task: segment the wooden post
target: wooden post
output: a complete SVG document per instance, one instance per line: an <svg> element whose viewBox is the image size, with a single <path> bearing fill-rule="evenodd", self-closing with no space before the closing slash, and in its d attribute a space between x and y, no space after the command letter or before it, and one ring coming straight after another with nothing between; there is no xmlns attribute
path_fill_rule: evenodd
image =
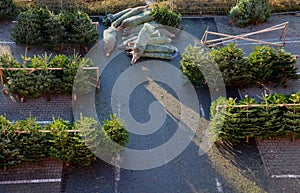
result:
<svg viewBox="0 0 300 193"><path fill-rule="evenodd" d="M3 71L4 70L0 69L0 76L1 82L2 92L4 92L4 84Z"/></svg>
<svg viewBox="0 0 300 193"><path fill-rule="evenodd" d="M209 27L208 25L202 37L201 41L204 45L207 39L207 34Z"/></svg>
<svg viewBox="0 0 300 193"><path fill-rule="evenodd" d="M285 46L286 39L286 35L287 25L289 24L285 24L284 30L283 34L284 32L283 36L284 40L283 39L283 43L284 41L283 46Z"/></svg>

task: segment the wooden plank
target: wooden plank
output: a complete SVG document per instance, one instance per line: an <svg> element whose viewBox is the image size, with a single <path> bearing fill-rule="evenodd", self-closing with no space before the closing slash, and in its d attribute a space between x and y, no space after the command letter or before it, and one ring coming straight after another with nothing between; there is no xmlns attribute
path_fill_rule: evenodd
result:
<svg viewBox="0 0 300 193"><path fill-rule="evenodd" d="M2 71L8 70L12 71L23 70L29 71L42 70L64 70L64 68L0 68L0 70L4 70ZM88 70L98 70L98 67L84 67L81 69Z"/></svg>
<svg viewBox="0 0 300 193"><path fill-rule="evenodd" d="M286 37L286 29L289 22L285 22L280 24L279 24L265 29L249 33L238 35L230 35L222 33L214 32L206 30L202 38L204 44L208 45L209 47L213 47L228 42L235 40L240 39L248 41L256 42L261 43L278 46L284 46ZM275 31L278 30L283 30L280 39L284 38L283 43L284 44L278 44L270 42L259 40L254 39L250 38L245 38L248 36L264 33L271 32L271 31ZM203 38L206 37L207 37L208 34L221 36L225 36L224 37L212 40L207 40ZM220 42L218 43L217 43L210 45L209 44L213 43L216 42Z"/></svg>
<svg viewBox="0 0 300 193"><path fill-rule="evenodd" d="M4 92L4 84L3 71L4 70L0 69L0 76L1 82L2 92Z"/></svg>
<svg viewBox="0 0 300 193"><path fill-rule="evenodd" d="M281 47L284 45L282 44L278 44L270 42L259 40L252 39L248 38L240 37L237 39L252 41L250 42L255 42L260 43L272 45L276 46ZM230 40L226 41L210 45L207 46L212 47L223 44L227 42L231 41L233 40Z"/></svg>
<svg viewBox="0 0 300 193"><path fill-rule="evenodd" d="M260 107L268 107L266 106L271 107L269 106L278 107L287 107L300 106L300 104L267 104L269 105L263 104L250 104L248 105L230 105L230 107L237 108L245 108ZM218 105L216 108L217 110L223 108L227 108L227 106L225 105Z"/></svg>
<svg viewBox="0 0 300 193"><path fill-rule="evenodd" d="M239 37L245 37L258 34L260 33L264 33L273 31L281 29L284 29L284 25L283 27L274 28L274 30L268 30L266 31L262 30L255 32L248 33L239 35L229 35L221 33L208 31L207 33L210 34L214 35L225 36L225 37L217 39L211 40L206 41L206 43L210 43L215 42L226 40L232 39L233 40L238 38Z"/></svg>
<svg viewBox="0 0 300 193"><path fill-rule="evenodd" d="M22 134L23 133L29 133L32 131L26 130L27 131L21 130L17 130L14 132ZM80 132L80 130L65 130L62 132L75 133ZM49 130L38 130L39 132L44 133L49 133L53 131Z"/></svg>

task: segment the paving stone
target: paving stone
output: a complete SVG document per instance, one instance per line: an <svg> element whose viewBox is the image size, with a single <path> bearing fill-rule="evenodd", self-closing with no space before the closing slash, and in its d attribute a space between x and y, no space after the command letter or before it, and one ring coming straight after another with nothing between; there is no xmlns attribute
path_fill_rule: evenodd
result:
<svg viewBox="0 0 300 193"><path fill-rule="evenodd" d="M16 121L21 119L25 119L31 116L36 117L37 121L52 121L54 116L55 118L60 117L65 120L73 121L72 114L72 101L71 96L65 95L54 95L50 97L50 102L46 97L42 97L37 99L25 99L25 102L21 103L20 100L15 97L8 95L4 94L0 91L0 115L6 115L7 119L11 121Z"/></svg>
<svg viewBox="0 0 300 193"><path fill-rule="evenodd" d="M275 139L260 139L256 139L257 145L259 151L266 170L268 174L271 179L273 192L295 193L299 192L300 182L300 140L292 141L292 139L285 138Z"/></svg>
<svg viewBox="0 0 300 193"><path fill-rule="evenodd" d="M28 163L24 162L19 165L15 166L4 171L0 171L0 193L42 193L40 192L47 193L60 193L62 184L62 177L63 163L50 158L46 158L42 162L38 164Z"/></svg>

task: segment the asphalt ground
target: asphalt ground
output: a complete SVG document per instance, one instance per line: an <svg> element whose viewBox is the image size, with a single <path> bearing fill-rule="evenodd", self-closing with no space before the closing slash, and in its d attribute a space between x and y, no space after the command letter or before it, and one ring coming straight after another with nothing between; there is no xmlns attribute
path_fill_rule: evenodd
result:
<svg viewBox="0 0 300 193"><path fill-rule="evenodd" d="M237 147L229 146L223 144L215 145L205 155L200 155L199 145L202 139L201 133L197 133L191 142L182 153L169 162L161 166L155 168L143 170L122 169L118 171L118 168L99 160L90 167L86 168L74 167L65 169L65 182L66 188L65 192L71 193L80 192L99 192L108 193L112 192L137 193L144 192L167 193L180 192L184 193L193 192L243 192L251 190L259 190L263 192L266 188L265 176L260 158L254 142ZM180 109L176 104L172 104L173 99L178 100L177 93L168 85L158 81L151 81L147 82L143 82L133 89L128 106L131 110L132 118L141 123L145 123L151 119L149 111L149 106L159 97L164 98L159 100L166 103L166 107L171 113L167 114L165 120L159 130L149 135L144 135L130 134L129 142L127 148L139 150L145 150L157 147L165 143L173 137L178 126L178 122L174 117L180 116ZM130 62L131 58L124 53L120 53L104 68L100 70L102 73L100 77L101 81L101 86L100 93L96 94L96 108L99 120L101 121L108 118L109 114L116 112L112 107L114 105L111 99L114 86L121 74L131 67ZM201 37L208 25L210 30L216 31L217 29L213 18L191 18L182 20L183 30L199 38ZM209 110L211 99L209 88L202 85L194 85L197 95L199 103L199 108L188 106L192 109L201 109L195 113L199 113L204 120L209 120ZM168 63L179 69L180 54ZM238 96L237 89L227 89L229 96ZM100 25L99 29L100 35L105 28ZM147 59L141 59L139 63L147 62ZM127 162L134 161L127 158ZM139 62L134 66L138 68ZM165 76L173 76L166 73ZM119 105L125 105L125 101ZM168 154L166 151L164 156ZM137 75L132 75L133 78Z"/></svg>

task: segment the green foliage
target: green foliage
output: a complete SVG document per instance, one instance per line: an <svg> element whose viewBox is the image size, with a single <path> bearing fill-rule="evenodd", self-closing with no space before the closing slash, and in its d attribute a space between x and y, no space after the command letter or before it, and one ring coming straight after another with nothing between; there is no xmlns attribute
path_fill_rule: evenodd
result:
<svg viewBox="0 0 300 193"><path fill-rule="evenodd" d="M300 133L300 126L299 128L300 122L300 106L287 106L283 116L283 120L285 124L285 126L289 132L291 134L296 133ZM299 104L300 102L300 92L291 95L288 100L289 100L288 102L292 104Z"/></svg>
<svg viewBox="0 0 300 193"><path fill-rule="evenodd" d="M29 73L25 70L11 71L8 70L4 71L5 83L9 91L10 92L20 97L35 98L45 95L57 94L61 93L68 94L72 93L75 80L75 76L79 76L76 79L75 89L77 94L88 93L93 90L92 84L95 85L97 80L92 80L91 77L95 77L95 70L84 70L83 67L88 67L93 66L92 62L88 59L83 58L76 54L72 58L65 55L57 55L53 58L46 53L41 56L35 56L26 59L23 64L21 64L7 55L0 57L0 67L5 68L21 68L25 67L34 68L43 68L40 70L36 70ZM49 68L63 68L63 70L49 70Z"/></svg>
<svg viewBox="0 0 300 193"><path fill-rule="evenodd" d="M120 119L117 119L116 115L110 115L110 120L104 120L102 127L99 126L96 121L90 118L86 117L81 117L75 124L75 128L80 131L82 137L90 149L97 155L114 156L119 153L128 142L129 134L125 128L124 121Z"/></svg>
<svg viewBox="0 0 300 193"><path fill-rule="evenodd" d="M266 21L270 17L271 11L269 3L269 0L240 0L239 3L230 10L229 15L232 20L236 24L240 27L244 27L250 24L257 24L257 23Z"/></svg>
<svg viewBox="0 0 300 193"><path fill-rule="evenodd" d="M29 9L28 11L22 12L19 14L17 18L18 22L16 23L11 35L14 40L15 40L17 44L34 45L40 45L45 44L48 40L47 36L46 38L44 29L46 24L46 21L50 20L52 16L52 13L47 9L37 8L33 8L35 9Z"/></svg>
<svg viewBox="0 0 300 193"><path fill-rule="evenodd" d="M249 72L255 77L257 82L266 83L271 82L277 85L281 83L285 83L289 79L298 79L297 70L296 60L290 54L283 50L272 48L268 46L256 46L253 51L248 57L250 64Z"/></svg>
<svg viewBox="0 0 300 193"><path fill-rule="evenodd" d="M145 4L144 0L127 1L113 0L106 1L104 5L104 1L98 1L66 0L60 1L62 0L36 0L29 2L25 2L22 0L14 0L21 9L25 10L33 6L48 7L52 11L57 12L62 9L69 10L74 10L79 9L84 11L91 15L104 15L108 12L109 13L116 13L129 7L135 7L140 6ZM199 13L209 14L216 15L226 15L234 5L236 5L237 0L200 0L202 1L194 0L187 1L185 0L175 0L173 8L176 13L180 13L185 16L190 15L199 15ZM300 9L300 1L296 0L271 0L270 4L272 12L276 13L280 12L299 11ZM154 1L166 6L169 6L170 2L171 1L165 0L161 1Z"/></svg>
<svg viewBox="0 0 300 193"><path fill-rule="evenodd" d="M110 115L110 119L108 120L104 120L102 127L103 130L109 138L121 146L123 146L124 147L128 141L129 136L128 132L125 128L125 124L123 120L119 119L117 119L116 115Z"/></svg>
<svg viewBox="0 0 300 193"><path fill-rule="evenodd" d="M48 129L51 131L51 138L49 142L51 143L50 148L50 153L49 153L52 158L60 160L66 163L66 165L74 164L77 165L86 165L84 166L90 165L95 158L94 154L86 147L85 143L81 138L79 134L71 132L67 132L66 130L70 130L71 126L69 123L59 119L55 119L54 122L46 127Z"/></svg>
<svg viewBox="0 0 300 193"><path fill-rule="evenodd" d="M23 131L23 133L19 134L17 139L15 139L17 143L17 149L20 149L20 152L23 157L22 161L28 161L36 163L40 161L44 158L49 156L49 133L43 133L38 131L42 129L41 125L36 122L35 118L32 118L32 117L25 120L20 120L15 123L14 127L15 131Z"/></svg>
<svg viewBox="0 0 300 193"><path fill-rule="evenodd" d="M97 41L99 36L95 26L91 24L91 20L87 14L81 11L77 10L72 11L64 10L60 11L57 15L45 8L37 7L20 13L18 17L18 21L15 26L12 32L12 36L17 44L22 44L38 46L50 49L61 49L64 47L79 45L80 46L87 47L91 45Z"/></svg>
<svg viewBox="0 0 300 193"><path fill-rule="evenodd" d="M182 71L189 79L191 81L195 83L199 83L203 81L204 81L204 77L200 70L199 65L201 58L198 57L201 57L203 55L204 51L204 49L200 47L189 45L189 46L185 48L185 52L182 55L182 59L180 62Z"/></svg>
<svg viewBox="0 0 300 193"><path fill-rule="evenodd" d="M217 140L224 139L235 142L239 142L247 137L285 137L293 135L300 136L300 126L299 122L300 112L300 92L290 95L274 94L264 94L261 98L259 105L254 98L247 97L243 100L237 101L231 98L230 99L220 98L212 103L210 114L211 112L211 117L210 138L213 140Z"/></svg>
<svg viewBox="0 0 300 193"><path fill-rule="evenodd" d="M180 14L177 14L169 9L165 6L161 6L158 4L154 4L151 8L151 14L155 21L163 25L165 25L173 27L179 27L181 20L182 19Z"/></svg>
<svg viewBox="0 0 300 193"><path fill-rule="evenodd" d="M11 0L0 0L0 20L4 20L13 19L19 14L19 11L15 3Z"/></svg>
<svg viewBox="0 0 300 193"><path fill-rule="evenodd" d="M232 43L227 46L221 47L218 49L211 50L211 53L215 61L218 65L221 72L222 72L222 76L224 80L224 83L228 86L239 86L241 87L246 86L250 84L253 78L249 72L249 62L244 57L244 52L234 44Z"/></svg>
<svg viewBox="0 0 300 193"><path fill-rule="evenodd" d="M22 160L21 149L15 147L18 145L16 140L18 137L18 135L14 130L13 124L6 120L6 118L2 116L0 116L0 169L4 169L5 170L10 167L14 165L19 164Z"/></svg>
<svg viewBox="0 0 300 193"><path fill-rule="evenodd" d="M73 44L83 46L89 46L96 42L98 40L99 36L97 30L94 25L91 24L91 20L87 14L81 11L77 10L74 11L70 12L68 12L64 11L60 13L65 15L64 21L63 19L64 26L66 30L67 41L65 41L65 44Z"/></svg>
<svg viewBox="0 0 300 193"><path fill-rule="evenodd" d="M277 50L268 46L259 46L255 47L253 52L249 56L249 57L245 59L243 51L233 44L230 44L226 46L213 49L209 51L205 52L204 49L196 45L187 47L182 55L181 68L184 74L193 82L198 83L203 82L204 78L208 84L212 82L216 83L221 75L215 74L221 71L225 86L248 87L258 83L262 84L273 83L276 85L285 84L287 80L298 79L296 61L289 52L288 53L282 49Z"/></svg>
<svg viewBox="0 0 300 193"><path fill-rule="evenodd" d="M53 122L42 127L35 119L31 117L25 120L20 120L13 124L7 121L5 117L0 116L0 169L6 169L11 166L21 163L23 161L27 161L37 163L46 157L51 157L67 164L65 165L73 165L90 166L95 160L97 155L102 154L114 156L119 153L128 141L128 133L125 129L124 122L116 117L115 115L111 115L111 119L104 121L102 128L100 127L95 119L90 117L82 117L72 125L72 124L59 118L53 120Z"/></svg>

